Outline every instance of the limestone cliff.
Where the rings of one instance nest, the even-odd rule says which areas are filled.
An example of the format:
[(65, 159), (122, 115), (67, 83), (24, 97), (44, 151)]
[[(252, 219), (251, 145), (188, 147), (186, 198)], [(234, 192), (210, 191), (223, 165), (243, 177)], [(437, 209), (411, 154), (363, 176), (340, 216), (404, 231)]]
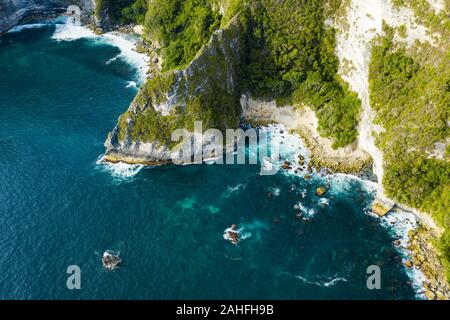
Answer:
[(123, 161), (131, 163), (142, 163), (165, 162), (170, 159), (171, 136), (172, 130), (184, 128), (193, 131), (194, 121), (203, 121), (203, 129), (212, 128), (222, 129), (238, 127), (241, 110), (238, 91), (238, 87), (241, 58), (243, 45), (241, 37), (239, 18), (235, 17), (227, 26), (216, 31), (207, 45), (198, 53), (196, 58), (184, 69), (167, 72), (147, 81), (142, 87), (127, 112), (120, 117), (118, 124), (109, 135), (105, 143), (106, 149), (106, 160), (113, 161)]

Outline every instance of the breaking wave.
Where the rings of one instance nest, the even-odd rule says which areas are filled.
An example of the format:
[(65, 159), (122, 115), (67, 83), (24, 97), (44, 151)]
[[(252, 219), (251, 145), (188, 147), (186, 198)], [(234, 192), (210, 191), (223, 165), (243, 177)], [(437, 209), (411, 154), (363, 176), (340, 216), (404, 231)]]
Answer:
[(112, 177), (119, 181), (127, 181), (136, 176), (144, 167), (143, 165), (133, 165), (122, 163), (110, 163), (104, 161), (104, 157), (103, 155), (99, 157), (96, 163), (97, 166), (101, 171), (110, 173)]

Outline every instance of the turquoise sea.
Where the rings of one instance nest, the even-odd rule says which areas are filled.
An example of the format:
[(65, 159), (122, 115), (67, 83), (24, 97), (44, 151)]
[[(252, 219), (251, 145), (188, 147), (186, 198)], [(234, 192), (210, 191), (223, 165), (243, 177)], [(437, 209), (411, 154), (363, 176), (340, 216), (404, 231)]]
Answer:
[[(121, 114), (127, 108), (137, 91), (132, 81), (138, 82), (138, 70), (120, 49), (98, 38), (54, 39), (55, 24), (8, 33), (0, 40), (0, 299), (13, 299), (415, 299), (415, 291), (402, 263), (401, 253), (393, 246), (394, 232), (368, 213), (374, 194), (364, 181), (344, 176), (316, 176), (307, 182), (301, 176), (282, 173), (272, 176), (261, 176), (257, 165), (201, 165), (146, 168), (101, 165), (98, 161), (104, 151), (103, 142)], [(119, 251), (124, 264), (113, 272), (102, 268), (101, 256), (106, 249)], [(68, 291), (66, 268), (77, 264), (81, 270), (81, 290)], [(381, 290), (368, 290), (366, 268), (371, 265), (381, 266)], [(224, 240), (223, 231), (234, 223), (239, 224), (245, 239), (236, 246)], [(307, 220), (296, 218), (294, 207), (298, 203), (311, 215)], [(315, 195), (316, 187), (330, 184), (325, 201)]]

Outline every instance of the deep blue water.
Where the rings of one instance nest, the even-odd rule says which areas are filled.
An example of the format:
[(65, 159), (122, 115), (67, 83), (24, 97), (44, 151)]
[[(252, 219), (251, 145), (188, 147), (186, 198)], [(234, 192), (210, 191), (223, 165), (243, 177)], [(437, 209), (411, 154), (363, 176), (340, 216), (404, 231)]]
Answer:
[[(392, 245), (392, 238), (376, 219), (365, 213), (373, 197), (358, 180), (332, 181), (328, 206), (321, 208), (314, 193), (322, 178), (306, 181), (300, 177), (283, 175), (260, 176), (258, 166), (217, 166), (203, 165), (144, 169), (131, 179), (119, 180), (96, 162), (104, 150), (103, 143), (108, 132), (134, 97), (136, 89), (126, 87), (127, 81), (134, 80), (137, 71), (119, 59), (110, 64), (104, 63), (120, 53), (117, 48), (86, 39), (60, 43), (51, 39), (54, 26), (8, 34), (0, 40), (0, 298), (29, 299), (208, 299), (212, 298), (285, 299), (414, 299), (414, 292), (402, 266), (400, 257)], [(104, 271), (101, 262), (101, 253), (108, 249), (120, 251), (124, 264), (113, 272)], [(235, 246), (223, 240), (223, 231), (233, 223), (239, 224), (250, 237)], [(366, 286), (366, 267), (379, 264), (382, 271), (382, 289), (370, 291)], [(66, 270), (69, 265), (81, 266), (82, 290), (71, 291), (66, 288)], [(293, 206), (301, 200), (304, 206), (318, 211), (310, 222), (295, 217)], [(267, 197), (269, 188), (280, 188), (279, 197)], [(302, 200), (298, 191), (306, 190), (308, 196)], [(292, 184), (296, 185), (297, 191), (288, 191)]]

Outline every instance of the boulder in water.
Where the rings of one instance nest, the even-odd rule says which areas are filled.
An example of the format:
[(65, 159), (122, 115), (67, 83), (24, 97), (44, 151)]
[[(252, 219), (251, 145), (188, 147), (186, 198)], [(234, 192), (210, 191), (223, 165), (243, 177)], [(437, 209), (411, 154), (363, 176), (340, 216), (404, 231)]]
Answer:
[(291, 163), (289, 161), (285, 161), (281, 167), (283, 168), (281, 169), (287, 170), (291, 170), (292, 168)]
[(102, 259), (103, 267), (109, 270), (113, 270), (119, 266), (119, 265), (122, 261), (119, 256), (119, 255), (111, 251), (107, 250), (108, 251), (104, 252)]

